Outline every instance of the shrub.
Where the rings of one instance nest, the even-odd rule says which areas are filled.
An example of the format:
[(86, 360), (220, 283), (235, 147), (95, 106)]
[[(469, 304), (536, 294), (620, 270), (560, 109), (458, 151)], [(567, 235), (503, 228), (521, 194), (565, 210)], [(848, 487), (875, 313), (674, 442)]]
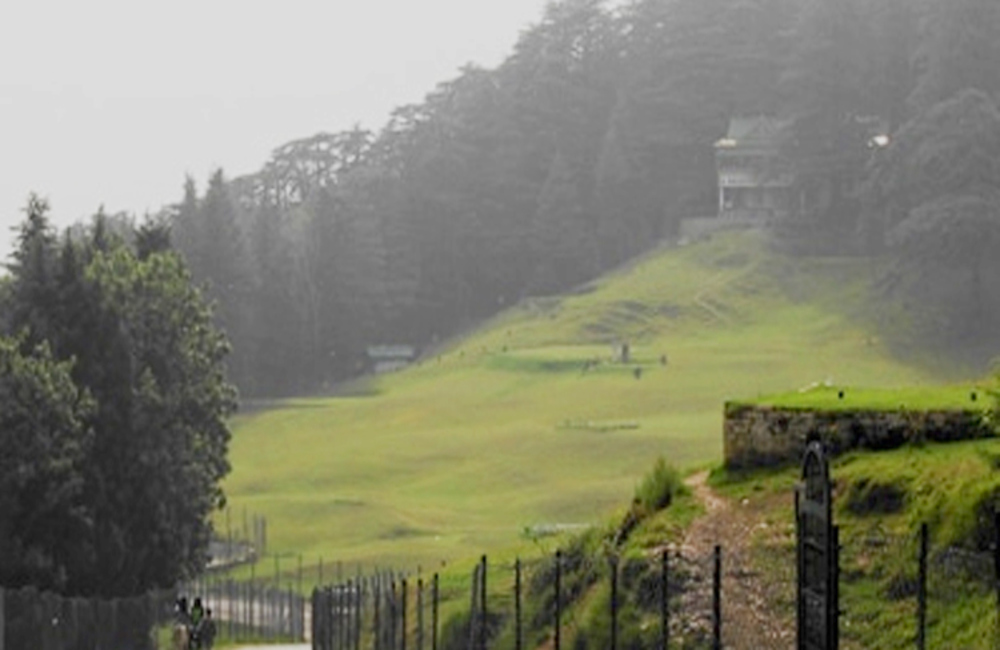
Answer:
[(667, 463), (661, 455), (657, 460), (652, 470), (645, 476), (635, 492), (635, 500), (649, 512), (657, 511), (668, 507), (676, 496), (683, 493), (685, 487), (677, 469)]

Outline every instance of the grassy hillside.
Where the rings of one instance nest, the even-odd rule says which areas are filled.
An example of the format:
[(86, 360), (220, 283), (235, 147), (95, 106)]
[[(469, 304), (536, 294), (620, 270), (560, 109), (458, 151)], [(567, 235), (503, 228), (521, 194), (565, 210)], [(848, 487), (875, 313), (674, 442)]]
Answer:
[[(507, 311), (475, 333), (428, 356), (410, 370), (357, 387), (356, 396), (292, 401), (279, 408), (237, 419), (231, 453), (233, 472), (225, 486), (235, 512), (243, 508), (267, 515), (272, 549), (351, 563), (433, 568), (444, 560), (474, 557), (485, 551), (527, 552), (535, 546), (523, 533), (527, 527), (596, 522), (628, 502), (637, 481), (661, 454), (679, 467), (710, 463), (720, 459), (722, 405), (725, 400), (770, 394), (824, 381), (867, 387), (934, 384), (936, 376), (924, 367), (894, 359), (859, 316), (870, 271), (863, 260), (798, 260), (772, 256), (757, 235), (743, 233), (679, 249), (657, 251), (629, 267), (562, 298), (531, 299)], [(623, 341), (630, 344), (632, 361), (626, 365), (615, 361)]]

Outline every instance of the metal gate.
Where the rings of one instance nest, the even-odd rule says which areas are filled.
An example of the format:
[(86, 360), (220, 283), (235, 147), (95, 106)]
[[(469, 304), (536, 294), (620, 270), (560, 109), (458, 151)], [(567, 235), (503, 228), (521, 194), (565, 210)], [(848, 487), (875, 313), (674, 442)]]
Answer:
[(797, 487), (795, 497), (797, 541), (797, 650), (835, 650), (838, 646), (839, 598), (838, 592), (839, 572), (839, 532), (832, 520), (832, 486), (830, 481), (828, 460), (821, 443), (813, 441), (807, 448), (802, 468), (802, 483)]

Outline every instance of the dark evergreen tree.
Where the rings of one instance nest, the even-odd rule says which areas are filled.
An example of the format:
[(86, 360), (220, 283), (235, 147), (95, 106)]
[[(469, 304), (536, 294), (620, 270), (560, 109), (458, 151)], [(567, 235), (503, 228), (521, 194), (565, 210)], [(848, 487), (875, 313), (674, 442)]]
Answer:
[(27, 354), (21, 354), (25, 341), (0, 336), (0, 448), (4, 449), (0, 457), (0, 582), (7, 588), (32, 587), (55, 591), (65, 590), (83, 563), (88, 561), (90, 548), (86, 543), (92, 529), (91, 510), (83, 497), (84, 465), (90, 453), (93, 436), (87, 425), (92, 404), (85, 391), (80, 391), (70, 377), (71, 362), (57, 362), (44, 342)]

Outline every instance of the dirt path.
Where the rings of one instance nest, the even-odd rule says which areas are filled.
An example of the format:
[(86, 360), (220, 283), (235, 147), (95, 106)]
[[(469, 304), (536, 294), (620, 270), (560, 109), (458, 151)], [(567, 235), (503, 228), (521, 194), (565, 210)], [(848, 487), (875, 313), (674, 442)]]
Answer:
[(753, 650), (788, 649), (794, 646), (794, 612), (790, 612), (788, 598), (794, 591), (794, 584), (788, 584), (793, 571), (778, 578), (763, 575), (751, 555), (755, 539), (772, 532), (768, 524), (760, 519), (760, 509), (748, 501), (734, 503), (718, 494), (707, 484), (708, 472), (702, 472), (687, 478), (686, 483), (707, 512), (689, 527), (679, 551), (682, 557), (689, 559), (688, 569), (691, 573), (690, 587), (682, 597), (681, 612), (693, 613), (684, 624), (692, 631), (711, 631), (713, 554), (716, 543), (722, 547), (722, 627), (724, 647), (736, 650)]

